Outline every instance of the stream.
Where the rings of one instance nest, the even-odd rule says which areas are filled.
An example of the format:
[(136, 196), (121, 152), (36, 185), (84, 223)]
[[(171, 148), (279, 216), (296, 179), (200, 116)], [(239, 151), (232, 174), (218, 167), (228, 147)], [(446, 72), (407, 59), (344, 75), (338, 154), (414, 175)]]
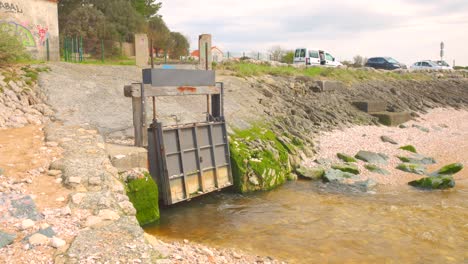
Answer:
[(307, 181), (289, 182), (284, 186), (273, 191), (248, 195), (225, 193), (218, 193), (162, 210), (160, 224), (145, 228), (146, 232), (168, 240), (188, 239), (194, 242), (206, 244), (211, 246), (236, 248), (252, 254), (269, 256), (292, 263), (463, 263), (468, 257), (468, 180), (459, 180), (455, 189), (447, 191), (422, 191), (406, 186), (381, 187), (374, 193), (342, 193), (323, 184)]

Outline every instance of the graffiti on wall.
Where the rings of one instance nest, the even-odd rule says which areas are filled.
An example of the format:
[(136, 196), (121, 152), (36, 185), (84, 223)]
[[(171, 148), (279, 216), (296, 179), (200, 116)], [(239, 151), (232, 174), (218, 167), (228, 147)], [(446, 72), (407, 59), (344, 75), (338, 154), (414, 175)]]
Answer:
[(23, 13), (23, 10), (17, 5), (13, 3), (4, 2), (0, 1), (0, 10), (9, 13)]
[(39, 25), (36, 25), (37, 33), (37, 35), (40, 45), (44, 46), (46, 44), (46, 40), (47, 40), (49, 36), (48, 31), (48, 27), (43, 27)]
[(0, 30), (4, 32), (7, 32), (13, 35), (16, 35), (25, 47), (36, 47), (36, 42), (33, 34), (28, 28), (14, 22), (1, 22), (0, 20)]

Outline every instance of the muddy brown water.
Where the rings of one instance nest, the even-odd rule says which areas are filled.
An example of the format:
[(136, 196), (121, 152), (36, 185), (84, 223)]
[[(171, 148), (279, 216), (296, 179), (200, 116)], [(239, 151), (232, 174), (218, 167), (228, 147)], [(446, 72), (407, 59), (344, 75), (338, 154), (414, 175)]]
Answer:
[(407, 186), (379, 187), (375, 193), (342, 193), (322, 184), (305, 181), (291, 182), (282, 187), (270, 192), (247, 195), (219, 193), (161, 210), (161, 223), (146, 228), (146, 232), (168, 240), (188, 239), (194, 242), (203, 243), (211, 246), (236, 248), (252, 254), (269, 256), (292, 263), (464, 263), (468, 257), (468, 183), (466, 179), (457, 181), (456, 189), (445, 191), (420, 191)]

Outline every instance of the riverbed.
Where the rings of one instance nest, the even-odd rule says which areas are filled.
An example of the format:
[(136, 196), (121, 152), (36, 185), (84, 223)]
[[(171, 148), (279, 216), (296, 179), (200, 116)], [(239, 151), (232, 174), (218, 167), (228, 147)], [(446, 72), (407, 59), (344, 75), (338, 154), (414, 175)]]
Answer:
[(467, 258), (468, 216), (468, 180), (457, 181), (457, 188), (447, 191), (422, 191), (406, 186), (393, 186), (381, 187), (374, 193), (341, 193), (331, 186), (309, 181), (290, 182), (282, 187), (270, 192), (247, 195), (220, 193), (162, 210), (160, 224), (146, 228), (146, 232), (168, 240), (177, 240), (186, 239), (216, 247), (225, 247), (236, 248), (252, 254), (271, 256), (292, 263), (461, 263)]

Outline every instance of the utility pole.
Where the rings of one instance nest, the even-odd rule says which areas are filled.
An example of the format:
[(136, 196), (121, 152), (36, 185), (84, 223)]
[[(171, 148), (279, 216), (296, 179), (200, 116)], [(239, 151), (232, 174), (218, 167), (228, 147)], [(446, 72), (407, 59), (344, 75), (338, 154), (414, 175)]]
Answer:
[(444, 42), (441, 42), (440, 45), (440, 56), (441, 60), (443, 60), (444, 54), (444, 49), (445, 47)]

